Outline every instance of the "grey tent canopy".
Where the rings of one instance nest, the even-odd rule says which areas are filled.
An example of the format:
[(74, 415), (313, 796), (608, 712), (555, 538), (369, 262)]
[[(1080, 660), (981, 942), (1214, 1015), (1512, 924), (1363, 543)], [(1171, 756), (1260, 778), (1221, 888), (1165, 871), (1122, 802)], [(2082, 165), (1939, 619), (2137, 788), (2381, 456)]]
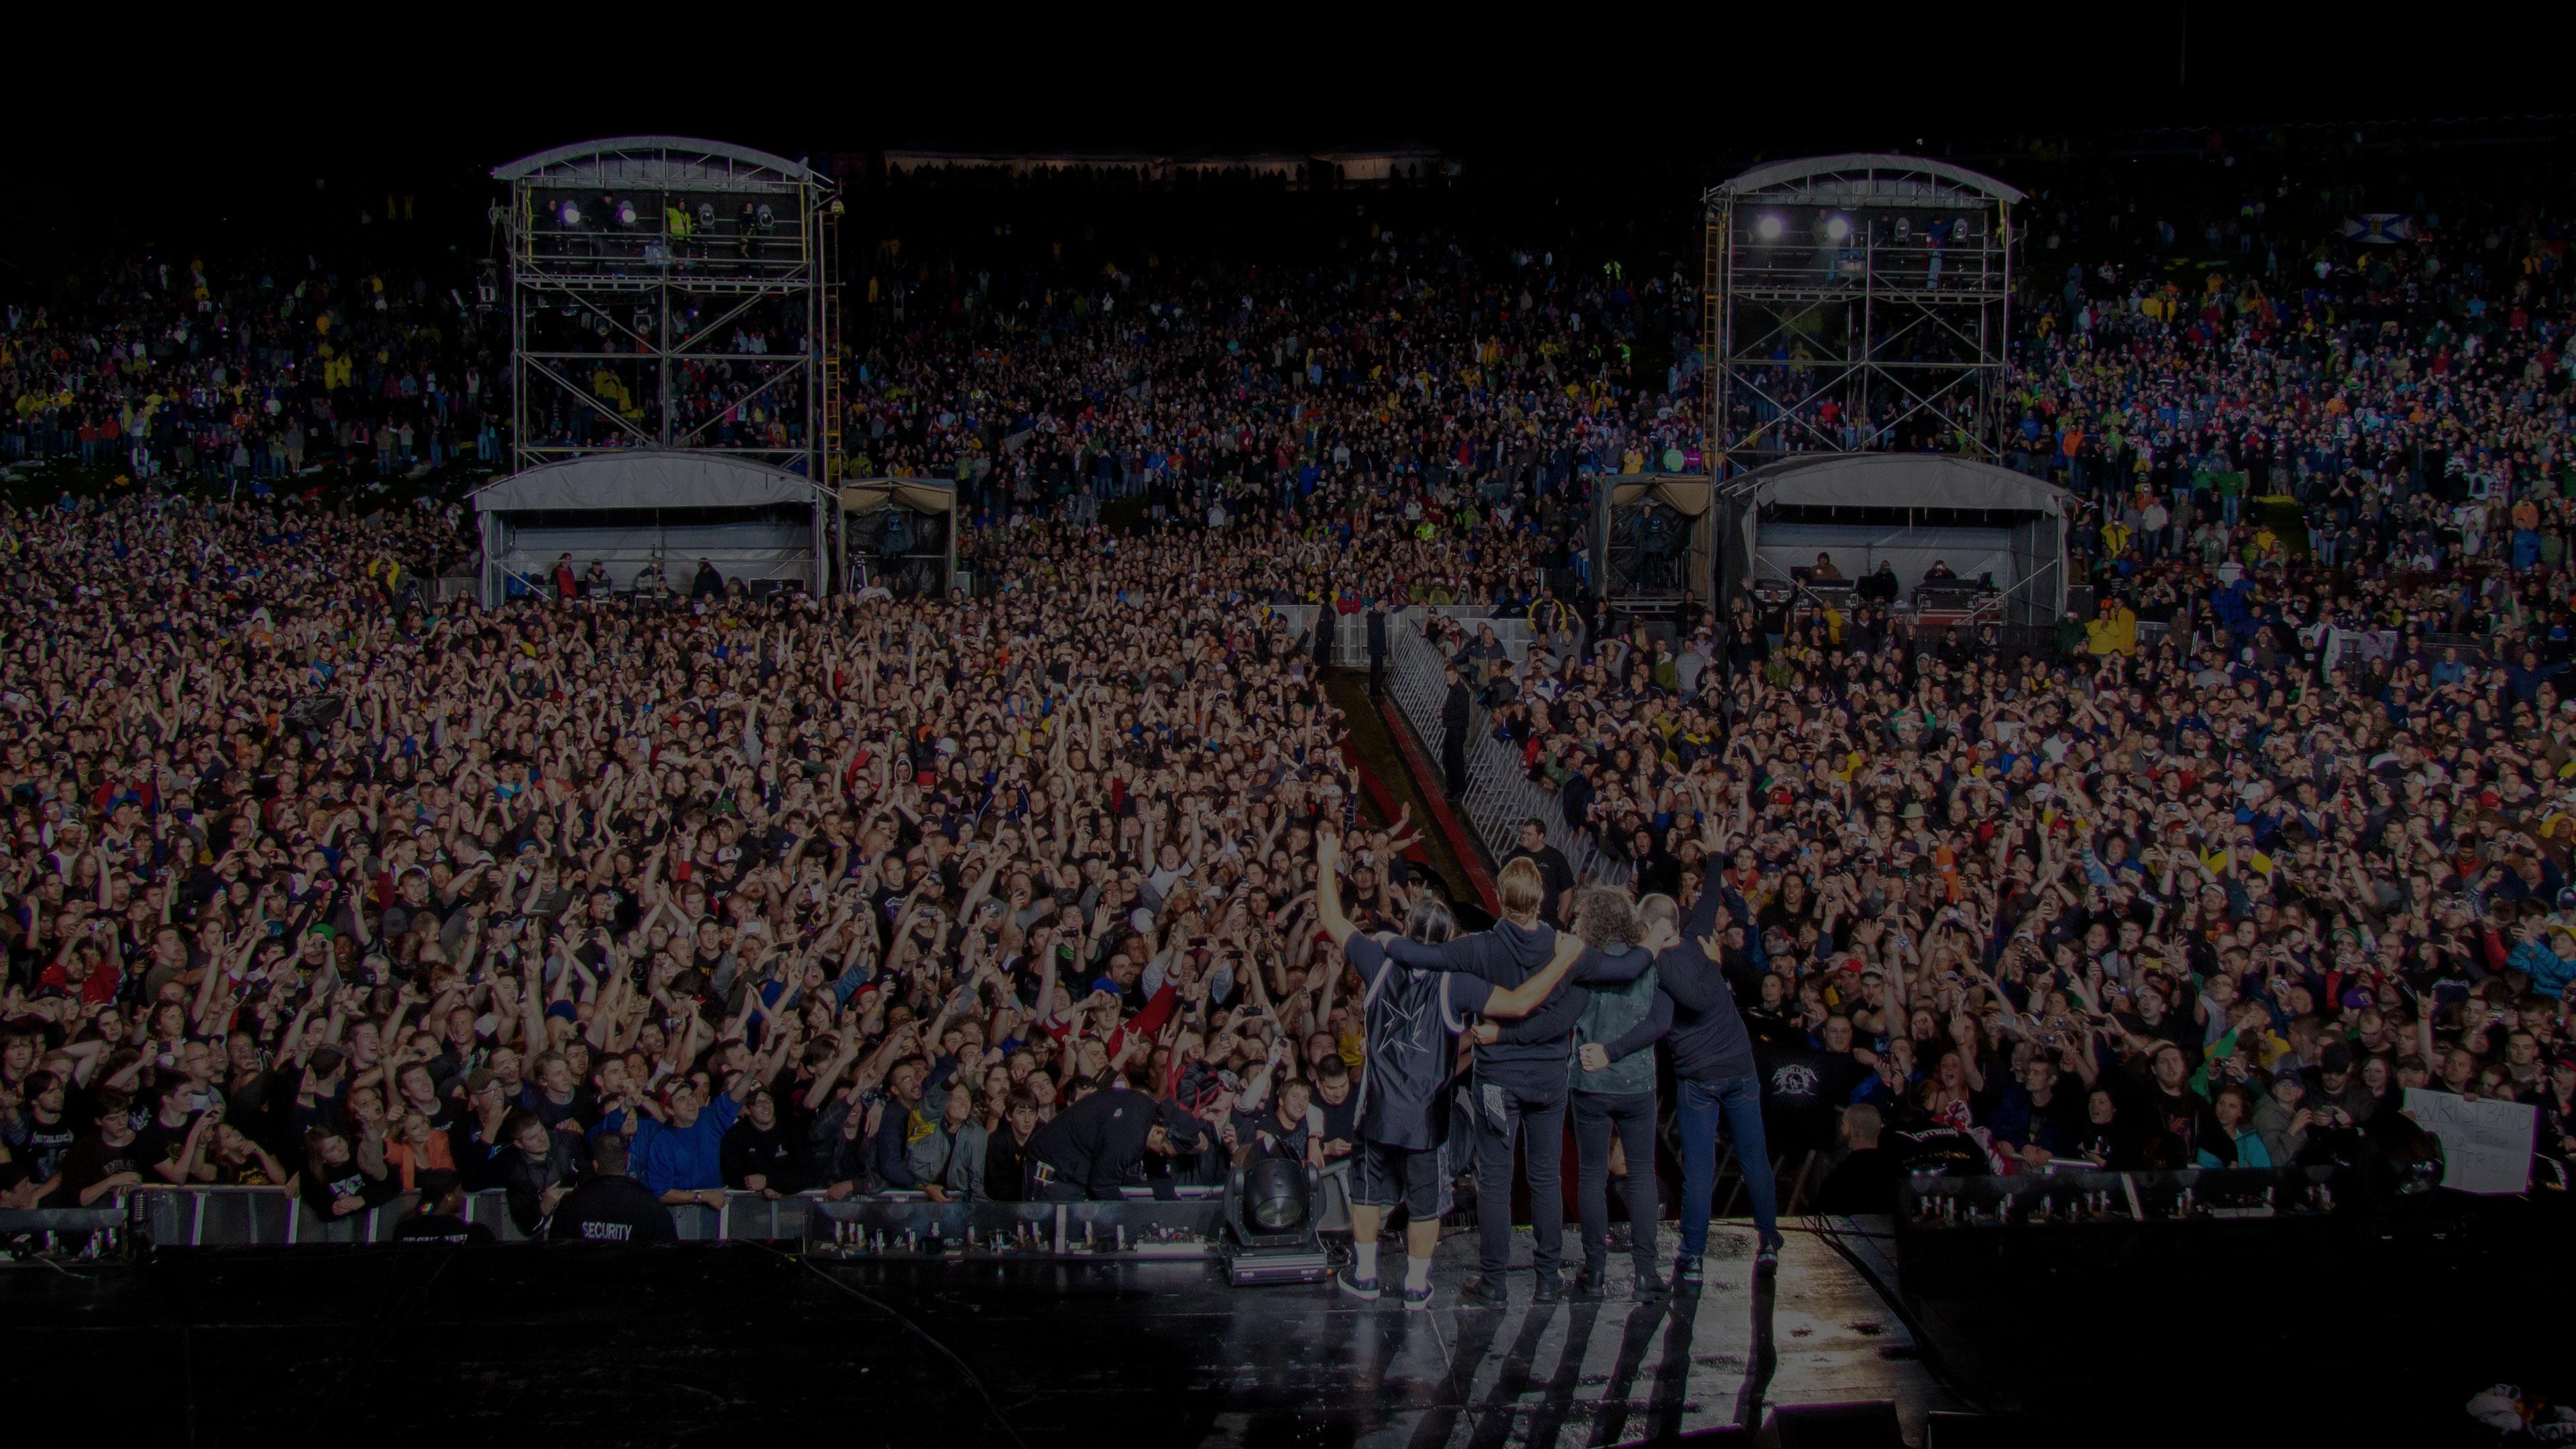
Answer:
[(818, 490), (805, 476), (753, 459), (711, 451), (638, 449), (580, 455), (510, 475), (476, 490), (472, 496), (478, 512), (503, 512), (745, 507), (812, 502)]
[(1830, 453), (1800, 455), (1737, 475), (1724, 485), (1724, 494), (1760, 502), (1818, 506), (1887, 507), (2025, 511), (2063, 518), (2070, 511), (2067, 490), (2001, 466), (1951, 455), (1904, 453)]
[(675, 187), (688, 190), (776, 190), (804, 184), (819, 179), (804, 163), (747, 147), (701, 138), (645, 135), (598, 139), (551, 148), (493, 168), (492, 175), (498, 180), (579, 187), (635, 185)]
[(511, 590), (513, 578), (538, 589), (551, 563), (563, 553), (602, 563), (620, 588), (646, 569), (706, 557), (729, 578), (798, 580), (819, 593), (828, 570), (830, 495), (804, 476), (758, 460), (720, 452), (638, 449), (586, 454), (542, 465), (489, 483), (471, 495), (482, 527), (485, 602), (496, 605)]
[(1718, 185), (1711, 194), (1740, 197), (1773, 196), (1790, 199), (1832, 200), (1845, 205), (1867, 204), (1871, 199), (1898, 204), (1935, 200), (1942, 192), (1971, 194), (2017, 205), (2025, 193), (1995, 178), (1939, 160), (1888, 153), (1845, 153), (1775, 162), (1755, 167)]
[[(1736, 476), (1723, 483), (1717, 497), (1720, 597), (1730, 597), (1765, 573), (1765, 556), (1782, 551), (1795, 536), (1801, 548), (1813, 548), (1823, 531), (1843, 530), (1836, 544), (1872, 547), (1898, 560), (1941, 552), (1950, 560), (1984, 555), (2007, 593), (2006, 619), (2022, 626), (2049, 623), (2065, 614), (2067, 590), (2065, 547), (2076, 512), (2067, 490), (1997, 465), (1952, 455), (1905, 453), (1826, 453), (1795, 456)], [(1765, 523), (1764, 515), (1780, 508), (1894, 510), (1909, 514), (1903, 527), (1866, 536), (1865, 525), (1824, 523), (1787, 531)], [(1977, 526), (1934, 520), (1975, 514)]]

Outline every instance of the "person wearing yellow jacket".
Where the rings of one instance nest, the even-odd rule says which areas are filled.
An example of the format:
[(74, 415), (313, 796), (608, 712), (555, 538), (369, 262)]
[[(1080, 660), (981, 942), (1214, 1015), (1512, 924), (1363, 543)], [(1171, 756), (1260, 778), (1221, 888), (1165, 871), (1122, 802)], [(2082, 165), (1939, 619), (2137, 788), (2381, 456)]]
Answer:
[(2114, 598), (2105, 602), (2094, 620), (2087, 624), (2087, 640), (2090, 651), (2096, 655), (2133, 654), (2137, 651), (2138, 623), (2135, 613), (2121, 600)]

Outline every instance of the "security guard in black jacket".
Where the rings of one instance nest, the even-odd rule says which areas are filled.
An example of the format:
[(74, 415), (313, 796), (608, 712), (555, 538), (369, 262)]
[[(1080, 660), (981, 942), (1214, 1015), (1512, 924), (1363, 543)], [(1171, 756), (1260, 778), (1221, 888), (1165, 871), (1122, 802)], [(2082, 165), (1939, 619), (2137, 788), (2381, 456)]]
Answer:
[(548, 1233), (550, 1240), (626, 1244), (676, 1241), (677, 1234), (669, 1212), (651, 1191), (627, 1175), (628, 1155), (626, 1138), (613, 1132), (601, 1134), (593, 1152), (594, 1175), (558, 1202)]

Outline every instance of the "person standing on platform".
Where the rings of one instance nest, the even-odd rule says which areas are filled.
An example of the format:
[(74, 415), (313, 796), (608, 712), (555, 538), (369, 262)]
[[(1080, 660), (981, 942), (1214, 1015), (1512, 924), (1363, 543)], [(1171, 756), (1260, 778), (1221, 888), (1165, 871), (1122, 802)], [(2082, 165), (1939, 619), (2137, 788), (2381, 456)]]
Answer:
[(1533, 816), (1522, 825), (1515, 848), (1504, 860), (1505, 870), (1515, 861), (1529, 860), (1537, 870), (1542, 884), (1542, 894), (1538, 914), (1549, 926), (1561, 929), (1570, 910), (1574, 878), (1572, 869), (1564, 854), (1547, 840), (1545, 821)]
[[(1654, 1060), (1644, 1053), (1586, 1072), (1578, 1059), (1567, 1064), (1578, 1159), (1578, 1193), (1584, 1260), (1579, 1292), (1597, 1298), (1607, 1289), (1608, 1189), (1614, 1135), (1625, 1162), (1625, 1203), (1630, 1229), (1636, 1298), (1660, 1297), (1666, 1290), (1657, 1257), (1658, 1210), (1655, 1165), (1657, 1108)], [(1648, 963), (1626, 983), (1594, 982), (1585, 993), (1574, 1036), (1578, 1047), (1614, 1042), (1649, 1016), (1656, 997), (1658, 976), (1645, 948), (1603, 939), (1594, 950), (1604, 958), (1643, 957)], [(1637, 904), (1636, 923), (1650, 932), (1661, 926), (1668, 935), (1677, 914), (1671, 898), (1653, 894)], [(1598, 907), (1584, 922), (1586, 939), (1606, 925), (1592, 917), (1609, 913)]]
[(1657, 993), (1647, 1016), (1611, 1043), (1583, 1045), (1577, 1059), (1587, 1073), (1599, 1073), (1668, 1035), (1677, 1089), (1677, 1115), (1684, 1176), (1677, 1286), (1695, 1290), (1701, 1283), (1715, 1177), (1718, 1129), (1721, 1118), (1734, 1133), (1736, 1155), (1753, 1209), (1758, 1236), (1757, 1272), (1776, 1267), (1781, 1238), (1777, 1224), (1776, 1192), (1762, 1120), (1760, 1082), (1750, 1039), (1720, 965), (1724, 921), (1715, 884), (1705, 884), (1697, 901), (1683, 942), (1663, 951), (1656, 960)]
[(1369, 697), (1373, 702), (1383, 697), (1387, 655), (1389, 650), (1389, 611), (1383, 598), (1372, 598), (1367, 604), (1365, 612), (1366, 642), (1369, 675), (1368, 679)]
[[(1384, 1217), (1399, 1204), (1407, 1211), (1407, 1262), (1402, 1294), (1407, 1310), (1427, 1309), (1431, 1303), (1430, 1263), (1438, 1238), (1438, 1220), (1449, 1208), (1450, 1174), (1442, 1160), (1453, 1059), (1450, 1043), (1472, 1013), (1498, 1019), (1526, 1016), (1549, 998), (1582, 951), (1571, 936), (1559, 942), (1546, 967), (1514, 987), (1498, 989), (1480, 975), (1406, 967), (1386, 954), (1391, 938), (1362, 934), (1342, 911), (1336, 875), (1342, 860), (1340, 835), (1327, 824), (1318, 829), (1316, 899), (1318, 921), (1363, 983), (1362, 1014), (1365, 1047), (1351, 1189), (1355, 1257), (1335, 1277), (1340, 1290), (1367, 1301), (1380, 1297), (1377, 1257)], [(1422, 946), (1441, 947), (1455, 935), (1454, 919), (1445, 903), (1425, 894), (1410, 908), (1404, 937)]]
[(1444, 666), (1443, 674), (1446, 691), (1442, 708), (1442, 761), (1445, 793), (1454, 799), (1463, 797), (1467, 784), (1466, 752), (1472, 696), (1456, 665)]
[[(1493, 1022), (1476, 1029), (1473, 1089), (1476, 1123), (1480, 1275), (1462, 1287), (1462, 1298), (1481, 1306), (1502, 1306), (1511, 1247), (1511, 1188), (1516, 1147), (1525, 1153), (1524, 1173), (1530, 1191), (1536, 1299), (1545, 1303), (1562, 1297), (1562, 1143), (1572, 1031), (1586, 1005), (1584, 992), (1571, 985), (1556, 992), (1533, 1014), (1507, 1027)], [(1497, 987), (1518, 987), (1538, 973), (1559, 949), (1559, 933), (1538, 919), (1544, 881), (1535, 863), (1525, 858), (1508, 863), (1496, 881), (1503, 917), (1490, 929), (1433, 946), (1397, 939), (1385, 949), (1401, 966), (1470, 973)], [(1604, 932), (1599, 938), (1576, 932), (1568, 949), (1584, 950), (1569, 980), (1580, 983), (1600, 975), (1624, 984), (1642, 971), (1652, 956), (1634, 951), (1634, 919), (1617, 892), (1592, 924)], [(1634, 961), (1609, 959), (1598, 946), (1616, 945), (1634, 955)]]

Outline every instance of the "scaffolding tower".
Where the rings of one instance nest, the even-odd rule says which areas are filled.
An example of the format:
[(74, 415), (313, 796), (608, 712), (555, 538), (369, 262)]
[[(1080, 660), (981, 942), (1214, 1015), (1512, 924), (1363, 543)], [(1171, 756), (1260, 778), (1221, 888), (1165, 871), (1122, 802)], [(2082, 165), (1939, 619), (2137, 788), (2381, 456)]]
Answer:
[(1996, 461), (2006, 420), (1999, 414), (2011, 286), (2011, 210), (2023, 193), (1990, 177), (1935, 160), (1884, 154), (1849, 154), (1766, 164), (1707, 192), (1703, 341), (1710, 378), (1704, 410), (1709, 452), (1723, 476), (1799, 453), (1823, 451), (1936, 450)]
[(839, 472), (837, 220), (843, 207), (830, 180), (800, 161), (710, 140), (645, 135), (590, 141), (538, 153), (492, 170), (511, 190), (500, 221), (507, 241), (512, 320), (512, 471), (583, 455), (634, 449), (708, 451), (759, 462), (824, 483)]

